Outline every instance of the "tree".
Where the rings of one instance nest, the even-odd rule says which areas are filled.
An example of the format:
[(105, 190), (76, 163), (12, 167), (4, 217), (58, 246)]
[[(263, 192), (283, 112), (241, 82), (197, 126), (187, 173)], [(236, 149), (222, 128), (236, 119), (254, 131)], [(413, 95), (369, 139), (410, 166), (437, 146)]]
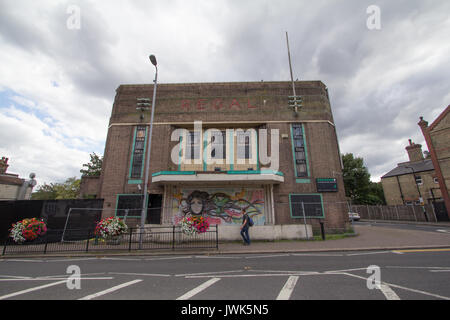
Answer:
[(102, 167), (103, 157), (101, 157), (94, 152), (94, 153), (90, 154), (90, 162), (82, 165), (84, 166), (82, 167), (86, 167), (86, 169), (81, 169), (80, 171), (83, 177), (84, 176), (100, 176)]
[(81, 180), (74, 177), (72, 177), (67, 179), (64, 183), (56, 183), (44, 184), (38, 187), (36, 191), (32, 193), (31, 200), (44, 200), (67, 199), (76, 199), (78, 196), (80, 188), (80, 184)]
[(385, 204), (385, 200), (381, 183), (375, 183), (370, 181), (370, 174), (364, 164), (363, 158), (359, 157), (355, 157), (351, 152), (342, 156), (344, 168), (343, 171), (343, 177), (346, 196), (350, 198), (353, 204), (369, 204), (367, 205)]
[(386, 202), (383, 189), (382, 184), (381, 182), (371, 182), (370, 187), (369, 194), (375, 202), (374, 204), (380, 204), (384, 205), (387, 203)]

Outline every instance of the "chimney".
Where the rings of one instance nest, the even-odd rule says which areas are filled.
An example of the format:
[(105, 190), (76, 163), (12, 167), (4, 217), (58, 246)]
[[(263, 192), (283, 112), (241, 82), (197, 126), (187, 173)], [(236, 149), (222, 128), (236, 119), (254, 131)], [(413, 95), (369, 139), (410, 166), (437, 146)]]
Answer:
[(8, 158), (4, 157), (2, 157), (0, 161), (0, 174), (5, 174), (7, 169), (9, 165), (7, 164), (8, 160)]
[(424, 159), (422, 151), (422, 146), (419, 144), (417, 144), (413, 143), (411, 139), (409, 139), (409, 144), (405, 149), (407, 150), (410, 162), (423, 161)]
[(418, 125), (421, 127), (422, 131), (428, 128), (428, 122), (424, 120), (422, 116), (421, 115)]

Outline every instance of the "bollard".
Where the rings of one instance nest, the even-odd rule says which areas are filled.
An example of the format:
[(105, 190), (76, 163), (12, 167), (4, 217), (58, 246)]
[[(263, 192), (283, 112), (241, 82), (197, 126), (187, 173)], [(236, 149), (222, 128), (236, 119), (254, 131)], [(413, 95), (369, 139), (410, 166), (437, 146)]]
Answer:
[(321, 232), (322, 238), (322, 240), (325, 240), (325, 235), (324, 226), (324, 222), (322, 220), (318, 223), (320, 223)]

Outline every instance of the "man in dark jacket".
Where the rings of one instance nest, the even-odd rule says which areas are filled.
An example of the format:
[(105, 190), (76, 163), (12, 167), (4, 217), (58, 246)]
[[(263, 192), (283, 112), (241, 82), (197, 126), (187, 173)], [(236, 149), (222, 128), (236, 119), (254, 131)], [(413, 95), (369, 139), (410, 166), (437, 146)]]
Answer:
[(243, 213), (242, 224), (240, 228), (241, 229), (240, 233), (243, 239), (244, 243), (244, 245), (250, 245), (250, 243), (249, 230), (250, 225), (249, 224), (249, 217), (245, 210), (243, 210)]

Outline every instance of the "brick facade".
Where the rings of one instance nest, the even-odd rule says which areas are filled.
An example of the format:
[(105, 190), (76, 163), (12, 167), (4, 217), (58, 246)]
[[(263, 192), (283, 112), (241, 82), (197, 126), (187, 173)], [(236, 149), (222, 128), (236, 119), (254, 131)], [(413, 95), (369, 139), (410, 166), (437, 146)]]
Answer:
[[(232, 200), (239, 193), (262, 197), (265, 216), (261, 223), (270, 224), (291, 224), (304, 223), (301, 219), (292, 216), (290, 194), (319, 195), (322, 202), (325, 224), (328, 229), (346, 229), (348, 222), (340, 156), (336, 132), (326, 86), (320, 81), (299, 81), (295, 83), (297, 94), (303, 96), (303, 105), (296, 114), (288, 106), (288, 96), (292, 95), (291, 82), (256, 82), (177, 84), (158, 84), (153, 128), (150, 164), (150, 174), (155, 175), (149, 182), (149, 195), (160, 195), (163, 207), (160, 224), (172, 223), (175, 199), (189, 190), (200, 189), (211, 193), (222, 188)], [(140, 110), (136, 106), (137, 98), (152, 97), (153, 85), (121, 85), (117, 89), (107, 134), (102, 171), (99, 181), (99, 197), (104, 199), (104, 216), (115, 215), (119, 195), (142, 195), (144, 176), (131, 177), (131, 167), (142, 154), (145, 160), (146, 150), (137, 152), (142, 143), (138, 141), (139, 135), (138, 126), (147, 127), (145, 144), (147, 142), (151, 108)], [(226, 152), (233, 160), (227, 165), (206, 166), (204, 158), (196, 165), (173, 163), (171, 156), (185, 140), (171, 141), (171, 134), (178, 129), (193, 131), (195, 121), (202, 121), (203, 130), (199, 146), (203, 150), (209, 150), (206, 130), (214, 128), (220, 131), (243, 129), (254, 129), (257, 135), (249, 140), (252, 147), (251, 156), (258, 155), (259, 129), (266, 129), (268, 133), (279, 131), (279, 165), (269, 180), (261, 175), (270, 168), (260, 162), (240, 164), (236, 161), (238, 137), (226, 133)], [(295, 175), (296, 169), (294, 155), (292, 127), (296, 122), (302, 125), (307, 172), (305, 176), (299, 177)], [(317, 192), (316, 178), (335, 178), (337, 182), (337, 192)], [(316, 227), (320, 219), (308, 219)], [(175, 175), (181, 179), (175, 183), (170, 179)], [(179, 157), (186, 155), (184, 148)], [(234, 200), (234, 207), (238, 206), (238, 200)], [(130, 221), (138, 223), (137, 219)]]
[(441, 194), (444, 201), (448, 216), (450, 217), (450, 104), (435, 120), (429, 127), (428, 124), (421, 116), (418, 124), (421, 129), (428, 147), (433, 164), (435, 168)]

